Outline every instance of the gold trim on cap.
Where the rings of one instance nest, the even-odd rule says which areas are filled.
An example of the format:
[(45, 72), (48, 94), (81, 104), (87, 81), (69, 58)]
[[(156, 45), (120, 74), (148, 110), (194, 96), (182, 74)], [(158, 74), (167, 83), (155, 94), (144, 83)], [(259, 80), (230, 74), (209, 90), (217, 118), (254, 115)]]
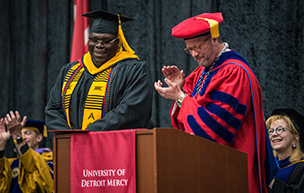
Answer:
[[(39, 133), (40, 133), (40, 132), (38, 128), (36, 127), (24, 127), (21, 129), (27, 129), (35, 131)], [(47, 129), (45, 125), (44, 124), (43, 133), (41, 133), (43, 136), (43, 137), (47, 137)]]
[(195, 18), (197, 19), (201, 19), (204, 20), (208, 22), (210, 26), (210, 31), (212, 38), (215, 38), (220, 36), (219, 31), (219, 24), (216, 20), (210, 19), (199, 17)]

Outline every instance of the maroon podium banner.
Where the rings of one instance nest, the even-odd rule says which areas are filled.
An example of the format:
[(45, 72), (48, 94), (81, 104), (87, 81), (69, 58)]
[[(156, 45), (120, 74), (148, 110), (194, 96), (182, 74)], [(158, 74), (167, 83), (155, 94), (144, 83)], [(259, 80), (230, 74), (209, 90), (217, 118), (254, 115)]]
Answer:
[(136, 177), (135, 154), (135, 134), (136, 130), (123, 130), (119, 131), (99, 132), (77, 133), (71, 133), (71, 192), (76, 193), (89, 193), (93, 192), (114, 193), (136, 193)]

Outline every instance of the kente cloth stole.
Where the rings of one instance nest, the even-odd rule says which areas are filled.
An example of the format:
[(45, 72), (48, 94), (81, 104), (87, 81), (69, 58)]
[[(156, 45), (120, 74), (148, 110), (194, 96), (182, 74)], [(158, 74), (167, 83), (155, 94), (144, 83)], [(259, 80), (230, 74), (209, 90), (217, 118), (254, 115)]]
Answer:
[(72, 128), (70, 122), (69, 116), (69, 112), (70, 102), (71, 96), (75, 87), (78, 82), (79, 79), (82, 75), (84, 71), (84, 69), (79, 63), (75, 65), (69, 70), (69, 71), (66, 76), (62, 87), (62, 106), (65, 117), (70, 128)]
[[(103, 118), (108, 111), (108, 105), (109, 103), (107, 99), (109, 98), (111, 82), (112, 82), (112, 75), (116, 68), (116, 66), (100, 72), (93, 81), (88, 93), (85, 104), (82, 125), (82, 130), (85, 130), (90, 124), (99, 119)], [(84, 70), (84, 68), (78, 63), (70, 69), (64, 81), (62, 89), (62, 100), (63, 108), (69, 127), (72, 128), (70, 123), (69, 114), (69, 108), (71, 96)]]
[(110, 68), (106, 70), (103, 71), (97, 75), (93, 81), (88, 93), (86, 100), (84, 111), (82, 126), (82, 130), (85, 130), (89, 125), (95, 121), (104, 117), (106, 109), (109, 107), (105, 104), (108, 104), (107, 100), (110, 93), (110, 87), (112, 80), (112, 76), (111, 76), (114, 71), (116, 67), (116, 65), (114, 68)]

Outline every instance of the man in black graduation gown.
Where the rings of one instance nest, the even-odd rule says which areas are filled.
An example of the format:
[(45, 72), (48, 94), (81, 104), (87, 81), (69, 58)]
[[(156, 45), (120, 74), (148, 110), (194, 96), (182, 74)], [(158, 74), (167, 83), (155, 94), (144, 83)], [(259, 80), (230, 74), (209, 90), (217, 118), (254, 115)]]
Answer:
[(151, 115), (152, 104), (153, 84), (150, 69), (147, 63), (139, 60), (139, 58), (129, 46), (123, 34), (121, 23), (131, 19), (99, 10), (83, 14), (86, 17), (93, 18), (90, 31), (88, 45), (89, 51), (77, 61), (67, 64), (62, 68), (54, 86), (51, 91), (49, 100), (45, 110), (45, 121), (49, 130), (78, 129), (94, 131), (102, 131), (124, 129), (147, 128), (152, 128)]

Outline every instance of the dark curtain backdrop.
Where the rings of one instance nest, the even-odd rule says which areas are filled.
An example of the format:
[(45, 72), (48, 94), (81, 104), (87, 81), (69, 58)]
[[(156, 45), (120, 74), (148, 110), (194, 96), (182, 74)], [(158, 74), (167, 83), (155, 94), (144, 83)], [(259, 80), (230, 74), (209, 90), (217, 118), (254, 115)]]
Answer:
[[(223, 13), (224, 21), (220, 28), (220, 33), (224, 41), (229, 43), (230, 47), (242, 55), (250, 64), (262, 88), (265, 118), (267, 118), (275, 108), (294, 108), (304, 116), (304, 76), (303, 72), (304, 68), (304, 1), (300, 0), (164, 0), (89, 0), (89, 10), (102, 9), (133, 18), (135, 21), (123, 23), (123, 29), (128, 42), (140, 58), (150, 64), (154, 80), (163, 79), (161, 68), (165, 65), (176, 65), (188, 75), (197, 65), (193, 59), (183, 52), (184, 42), (171, 36), (171, 28), (186, 18), (205, 12), (215, 12), (219, 11)], [(30, 119), (44, 120), (44, 108), (49, 97), (49, 93), (62, 66), (69, 62), (73, 25), (73, 0), (1, 0), (0, 5), (0, 66), (1, 70), (0, 83), (1, 92), (0, 117), (4, 117), (10, 110), (18, 110), (22, 116), (26, 116)], [(161, 98), (155, 91), (154, 96), (152, 119), (156, 127), (170, 127), (170, 120), (169, 111), (172, 101)], [(10, 151), (6, 150), (6, 155), (11, 156)]]

